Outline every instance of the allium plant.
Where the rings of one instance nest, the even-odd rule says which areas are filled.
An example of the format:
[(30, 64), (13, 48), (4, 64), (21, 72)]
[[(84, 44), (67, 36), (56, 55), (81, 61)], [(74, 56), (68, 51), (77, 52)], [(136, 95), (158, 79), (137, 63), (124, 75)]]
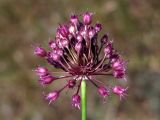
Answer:
[[(52, 91), (45, 95), (45, 99), (48, 100), (49, 104), (57, 100), (64, 89), (71, 89), (75, 88), (77, 89), (73, 95), (71, 99), (72, 99), (72, 106), (82, 110), (82, 120), (86, 120), (86, 82), (90, 82), (97, 88), (97, 92), (104, 98), (106, 98), (112, 93), (118, 95), (122, 99), (126, 94), (127, 88), (120, 85), (111, 86), (107, 86), (102, 82), (95, 78), (99, 75), (108, 76), (112, 76), (118, 79), (125, 79), (126, 75), (126, 63), (122, 57), (113, 47), (113, 42), (109, 40), (108, 34), (104, 34), (99, 40), (98, 35), (102, 28), (102, 26), (99, 22), (94, 25), (91, 25), (92, 21), (93, 13), (89, 12), (86, 12), (81, 15), (82, 19), (81, 21), (78, 15), (71, 15), (70, 20), (68, 23), (60, 25), (57, 29), (56, 35), (54, 39), (50, 39), (48, 44), (50, 49), (47, 51), (39, 45), (34, 47), (34, 54), (42, 58), (46, 59), (48, 63), (52, 66), (57, 69), (61, 69), (63, 71), (59, 72), (61, 76), (56, 76), (56, 72), (50, 71), (45, 67), (39, 66), (34, 70), (39, 77), (39, 82), (43, 87), (61, 79), (63, 80), (67, 80), (66, 84), (59, 89)], [(78, 93), (81, 89), (81, 95)]]

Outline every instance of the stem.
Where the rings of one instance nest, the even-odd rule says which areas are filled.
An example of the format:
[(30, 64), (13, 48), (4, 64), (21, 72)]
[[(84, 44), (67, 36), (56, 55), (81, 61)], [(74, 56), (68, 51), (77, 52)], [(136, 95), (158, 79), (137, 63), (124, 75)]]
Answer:
[(82, 116), (82, 120), (86, 120), (86, 116), (87, 112), (86, 113), (87, 109), (86, 111), (87, 107), (86, 109), (86, 103), (87, 99), (86, 96), (87, 98), (86, 93), (86, 80), (82, 80), (81, 85), (81, 108)]

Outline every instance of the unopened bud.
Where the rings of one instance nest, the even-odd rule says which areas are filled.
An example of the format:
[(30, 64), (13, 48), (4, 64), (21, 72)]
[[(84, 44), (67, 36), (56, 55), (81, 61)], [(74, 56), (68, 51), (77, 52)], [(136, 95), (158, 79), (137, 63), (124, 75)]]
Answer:
[(93, 13), (89, 12), (87, 12), (83, 14), (83, 21), (85, 25), (87, 25), (91, 24), (92, 20)]

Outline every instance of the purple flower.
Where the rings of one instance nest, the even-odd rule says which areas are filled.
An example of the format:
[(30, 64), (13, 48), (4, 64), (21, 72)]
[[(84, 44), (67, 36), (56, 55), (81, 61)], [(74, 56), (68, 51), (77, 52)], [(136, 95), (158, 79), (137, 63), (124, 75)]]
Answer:
[(80, 109), (80, 105), (81, 99), (79, 95), (77, 94), (76, 94), (72, 96), (72, 106), (76, 107), (76, 108)]
[(66, 25), (60, 25), (57, 30), (57, 37), (64, 38), (66, 38), (69, 34), (68, 26)]
[(78, 16), (74, 15), (71, 15), (70, 20), (71, 23), (75, 25), (79, 24), (78, 23)]
[(82, 43), (80, 42), (78, 43), (76, 43), (75, 48), (76, 52), (79, 54), (82, 47)]
[(74, 80), (69, 80), (68, 83), (68, 88), (72, 88), (76, 85), (76, 81)]
[(74, 35), (76, 34), (75, 31), (76, 33), (76, 29), (75, 25), (71, 24), (69, 27), (69, 32)]
[(102, 86), (101, 85), (98, 89), (99, 94), (103, 97), (105, 98), (105, 97), (109, 96), (109, 91), (106, 87)]
[(112, 63), (113, 75), (114, 77), (119, 78), (124, 78), (125, 77), (126, 67), (126, 62), (125, 61), (121, 59), (118, 59)]
[[(125, 79), (126, 73), (126, 63), (122, 57), (114, 48), (113, 43), (109, 38), (108, 34), (103, 35), (99, 40), (98, 36), (103, 26), (99, 23), (92, 25), (92, 21), (93, 13), (89, 12), (85, 12), (82, 16), (82, 20), (81, 22), (77, 15), (72, 15), (69, 22), (63, 25), (58, 26), (55, 38), (51, 38), (49, 42), (49, 50), (47, 51), (43, 48), (39, 46), (35, 47), (34, 54), (38, 56), (42, 57), (53, 67), (58, 69), (58, 71), (49, 72), (47, 68), (43, 67), (37, 67), (35, 71), (39, 77), (39, 81), (41, 85), (50, 85), (54, 81), (65, 80), (67, 81), (63, 86), (59, 85), (59, 89), (46, 95), (46, 98), (50, 103), (56, 100), (61, 92), (66, 89), (76, 89), (76, 91), (72, 97), (72, 105), (75, 107), (80, 108), (80, 101), (79, 90), (81, 86), (81, 82), (84, 78), (87, 82), (91, 82), (97, 89), (98, 93), (103, 97), (108, 97), (112, 92), (122, 97), (125, 95), (127, 89), (122, 88), (117, 86), (113, 87), (112, 91), (109, 90), (110, 86), (106, 87), (102, 81), (96, 79), (96, 76), (102, 75), (108, 77), (106, 76), (111, 76), (117, 78)], [(104, 55), (99, 55), (102, 53)]]
[(54, 61), (57, 62), (60, 60), (60, 56), (61, 55), (57, 54), (57, 50), (53, 51), (55, 52), (51, 52), (49, 57)]
[(37, 45), (34, 49), (34, 54), (41, 57), (45, 57), (47, 53), (46, 52), (42, 47), (38, 46)]
[(50, 48), (53, 49), (53, 50), (57, 48), (57, 43), (55, 41), (51, 40), (50, 39), (49, 44)]
[(113, 51), (113, 47), (111, 43), (108, 43), (104, 49), (104, 51), (106, 58), (111, 58)]
[(49, 93), (45, 96), (45, 98), (48, 102), (49, 100), (49, 104), (54, 101), (57, 100), (58, 96), (59, 98), (59, 92), (57, 91), (53, 91)]
[(48, 74), (48, 69), (44, 67), (43, 67), (40, 66), (36, 68), (35, 71), (38, 76), (44, 76)]
[(108, 35), (106, 34), (102, 36), (104, 37), (101, 38), (101, 43), (103, 44), (107, 44), (109, 42), (108, 37)]
[(95, 28), (94, 27), (90, 27), (88, 31), (88, 37), (91, 39), (95, 36), (96, 32)]
[(82, 42), (83, 38), (79, 33), (76, 37), (76, 38), (78, 42)]
[(101, 28), (102, 30), (102, 25), (99, 23), (98, 22), (95, 26), (96, 33), (100, 32)]
[(89, 12), (87, 12), (83, 14), (83, 21), (85, 25), (87, 25), (91, 24), (92, 20), (93, 13)]
[(53, 80), (57, 79), (52, 76), (48, 74), (49, 75), (43, 76), (41, 76), (39, 81), (41, 85), (44, 85), (49, 84), (53, 82)]
[(121, 86), (114, 86), (112, 89), (113, 93), (119, 96), (120, 97), (120, 101), (126, 94), (127, 96), (126, 92), (128, 88), (124, 88)]

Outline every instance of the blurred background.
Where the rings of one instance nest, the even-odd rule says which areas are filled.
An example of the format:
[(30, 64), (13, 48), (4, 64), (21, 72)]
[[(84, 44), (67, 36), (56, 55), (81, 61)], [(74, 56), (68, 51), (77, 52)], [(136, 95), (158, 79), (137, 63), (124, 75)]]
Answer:
[[(94, 22), (98, 21), (103, 24), (103, 28), (102, 33), (108, 32), (110, 36), (115, 42), (115, 46), (125, 57), (129, 61), (128, 66), (128, 83), (129, 89), (127, 98), (123, 101), (120, 101), (118, 97), (112, 96), (104, 103), (102, 98), (98, 95), (96, 90), (92, 85), (88, 85), (88, 120), (160, 120), (160, 37), (160, 0), (0, 0), (0, 120), (80, 120), (81, 116), (80, 111), (71, 107), (70, 92), (66, 92), (53, 104), (49, 106), (42, 98), (42, 93), (43, 89), (39, 86), (37, 77), (32, 70), (34, 69), (36, 65), (47, 65), (47, 62), (34, 56), (33, 55), (33, 50), (31, 46), (36, 43), (41, 43), (43, 47), (47, 47), (49, 37), (54, 37), (56, 29), (59, 23), (62, 23), (69, 19), (71, 13), (81, 14), (85, 11), (90, 11), (95, 12)], [(102, 80), (107, 81), (106, 77)]]

